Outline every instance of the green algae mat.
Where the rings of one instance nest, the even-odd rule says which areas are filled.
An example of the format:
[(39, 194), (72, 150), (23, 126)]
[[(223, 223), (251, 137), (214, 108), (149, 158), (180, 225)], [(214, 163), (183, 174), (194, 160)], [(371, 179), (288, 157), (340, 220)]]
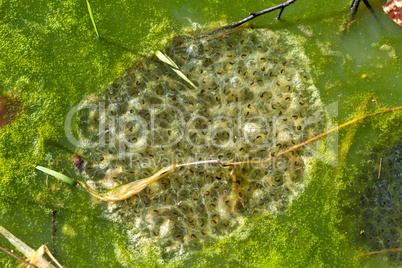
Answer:
[[(2, 1), (0, 11), (0, 225), (35, 250), (45, 244), (63, 267), (134, 267), (138, 266), (213, 267), (243, 266), (248, 267), (307, 267), (326, 266), (349, 267), (395, 267), (401, 265), (401, 215), (402, 111), (393, 111), (368, 118), (276, 158), (281, 152), (351, 120), (380, 111), (402, 106), (401, 76), (402, 30), (381, 9), (382, 1), (370, 1), (378, 18), (373, 17), (362, 3), (354, 21), (344, 26), (351, 1), (305, 1), (299, 0), (285, 9), (279, 22), (274, 11), (252, 20), (247, 27), (223, 34), (204, 36), (206, 32), (239, 20), (254, 12), (279, 4), (275, 1), (153, 1), (145, 3), (132, 1), (91, 1), (90, 13), (86, 1), (42, 2)], [(154, 180), (144, 190), (115, 202), (105, 202), (96, 197), (123, 191), (120, 187), (148, 177)], [(35, 169), (38, 165), (54, 170), (83, 183), (88, 191), (78, 185), (71, 185)], [(15, 267), (21, 262), (0, 250), (1, 267)], [(7, 239), (0, 236), (0, 246), (26, 259)], [(275, 161), (256, 163), (273, 156)]]

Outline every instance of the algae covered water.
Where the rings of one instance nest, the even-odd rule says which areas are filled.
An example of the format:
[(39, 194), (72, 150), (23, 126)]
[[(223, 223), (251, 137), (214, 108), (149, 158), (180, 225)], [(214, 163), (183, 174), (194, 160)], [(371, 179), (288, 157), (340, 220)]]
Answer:
[[(263, 158), (339, 124), (379, 109), (395, 107), (401, 104), (400, 72), (401, 30), (381, 12), (380, 1), (372, 3), (379, 17), (377, 22), (363, 6), (345, 36), (341, 31), (350, 1), (316, 3), (312, 1), (298, 2), (285, 9), (281, 22), (270, 13), (251, 22), (254, 28), (196, 43), (194, 38), (215, 21), (217, 26), (242, 19), (247, 13), (278, 4), (273, 2), (204, 2), (153, 2), (149, 4), (122, 2), (112, 5), (101, 2), (90, 2), (101, 38), (96, 38), (85, 2), (41, 3), (10, 2), (1, 4), (5, 15), (1, 22), (1, 55), (2, 97), (18, 101), (23, 107), (8, 125), (0, 129), (1, 143), (0, 224), (34, 249), (46, 243), (64, 267), (169, 265), (176, 266), (331, 266), (398, 266), (401, 260), (398, 252), (358, 257), (362, 253), (400, 248), (400, 223), (398, 214), (400, 206), (400, 112), (375, 117), (314, 144), (314, 150), (299, 150), (295, 156), (282, 157), (280, 170), (253, 166), (238, 170), (235, 177), (232, 169), (215, 166), (196, 166), (164, 178), (139, 195), (119, 203), (99, 202), (79, 187), (71, 187), (34, 170), (35, 165), (42, 165), (87, 182), (98, 192), (142, 176), (146, 177), (172, 162), (169, 157), (174, 154), (176, 163), (213, 159), (232, 161)], [(184, 114), (180, 116), (171, 109), (154, 110), (153, 119), (160, 131), (155, 132), (148, 144), (174, 144), (161, 153), (162, 147), (155, 149), (140, 146), (141, 129), (133, 121), (118, 125), (110, 117), (118, 114), (123, 119), (131, 113), (151, 121), (150, 104), (180, 107)], [(111, 114), (104, 119), (109, 131), (115, 126), (122, 126), (115, 136), (104, 135), (124, 147), (108, 148), (93, 144), (99, 137), (99, 113), (84, 109), (66, 126), (65, 121), (72, 109), (103, 102)], [(189, 84), (152, 54), (158, 49), (169, 55), (196, 88)], [(193, 132), (180, 145), (175, 141), (181, 131), (176, 122), (192, 123)], [(71, 157), (78, 152), (86, 162), (82, 175), (76, 173)], [(148, 165), (144, 161), (127, 168), (123, 161), (150, 159), (157, 156), (159, 165)], [(14, 267), (19, 262), (0, 251), (3, 267)], [(232, 128), (237, 110), (248, 120), (238, 128)], [(275, 120), (275, 133), (264, 133), (266, 117)], [(89, 146), (79, 146), (68, 139), (69, 133)], [(56, 232), (53, 238), (52, 211), (57, 211), (55, 221)], [(1, 247), (12, 249), (8, 241), (0, 237)], [(214, 126), (206, 136), (204, 123)], [(209, 148), (196, 148), (207, 144), (204, 140), (213, 142)], [(184, 28), (199, 29), (189, 35)], [(312, 124), (300, 124), (301, 119), (310, 120)]]

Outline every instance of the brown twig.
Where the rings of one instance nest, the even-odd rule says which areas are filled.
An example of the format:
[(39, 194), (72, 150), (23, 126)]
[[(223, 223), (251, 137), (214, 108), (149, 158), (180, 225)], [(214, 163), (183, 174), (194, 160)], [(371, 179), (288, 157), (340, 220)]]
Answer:
[(280, 11), (277, 18), (279, 20), (281, 16), (284, 9), (291, 4), (297, 1), (295, 0), (288, 0), (288, 1), (273, 7), (257, 12), (250, 12), (248, 17), (245, 18), (235, 23), (221, 27), (213, 31), (212, 33), (215, 33), (225, 29), (232, 29), (237, 27), (257, 17), (276, 10), (280, 8)]
[(18, 260), (32, 267), (37, 268), (39, 267), (35, 265), (31, 263), (30, 263), (27, 261), (19, 257), (13, 253), (0, 246), (0, 250), (1, 250)]
[(369, 255), (380, 254), (388, 252), (398, 252), (402, 251), (402, 248), (396, 248), (387, 250), (379, 251), (375, 251), (361, 254), (356, 257), (368, 256)]
[(382, 158), (380, 158), (379, 170), (378, 179), (380, 179), (381, 169), (382, 162)]

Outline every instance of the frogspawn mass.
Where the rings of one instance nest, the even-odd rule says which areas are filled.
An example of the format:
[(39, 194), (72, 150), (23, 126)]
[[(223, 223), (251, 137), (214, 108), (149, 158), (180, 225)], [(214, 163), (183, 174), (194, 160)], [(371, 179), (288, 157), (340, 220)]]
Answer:
[[(165, 166), (183, 163), (214, 159), (224, 162), (246, 161), (266, 158), (315, 136), (324, 130), (325, 115), (309, 70), (309, 61), (304, 52), (300, 40), (285, 31), (277, 32), (264, 29), (257, 30), (243, 29), (226, 34), (197, 39), (178, 37), (165, 51), (193, 84), (187, 82), (154, 55), (138, 58), (129, 70), (107, 86), (102, 97), (85, 98), (81, 103), (78, 117), (79, 135), (81, 145), (80, 154), (86, 162), (81, 173), (85, 178), (87, 186), (98, 192), (107, 191), (119, 185), (150, 176)], [(128, 227), (137, 246), (155, 245), (163, 251), (172, 252), (182, 249), (197, 249), (213, 240), (230, 235), (242, 223), (244, 218), (254, 214), (274, 214), (285, 209), (294, 197), (300, 193), (306, 182), (306, 160), (315, 153), (313, 146), (305, 146), (264, 164), (246, 164), (234, 167), (225, 167), (218, 164), (202, 164), (183, 167), (153, 183), (137, 195), (123, 201), (109, 203), (108, 217)]]

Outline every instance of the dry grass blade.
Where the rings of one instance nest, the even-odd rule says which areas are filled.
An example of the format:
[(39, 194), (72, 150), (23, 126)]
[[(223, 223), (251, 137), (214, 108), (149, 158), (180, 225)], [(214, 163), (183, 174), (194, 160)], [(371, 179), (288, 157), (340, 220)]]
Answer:
[(168, 56), (164, 54), (160, 51), (159, 50), (155, 52), (155, 54), (158, 58), (160, 60), (165, 63), (169, 65), (173, 68), (179, 69), (179, 68), (173, 60)]
[[(31, 248), (22, 241), (16, 237), (4, 228), (4, 227), (0, 226), (0, 233), (24, 255), (30, 260), (35, 260), (33, 264), (37, 264), (38, 267), (43, 268), (56, 268), (41, 256), (44, 254), (37, 254), (37, 252)], [(37, 251), (40, 253), (39, 250)]]
[(382, 159), (381, 157), (380, 159), (379, 168), (378, 179), (380, 179), (381, 173)]
[(160, 51), (159, 50), (155, 52), (155, 55), (163, 62), (171, 66), (171, 69), (176, 72), (179, 76), (193, 87), (196, 89), (198, 89), (187, 77), (184, 73), (179, 70), (179, 68), (175, 62), (168, 56), (164, 54)]
[(63, 267), (57, 260), (53, 255), (46, 245), (43, 245), (38, 249), (37, 254), (39, 254), (43, 255), (45, 252), (59, 268), (63, 268)]
[(78, 181), (78, 183), (92, 195), (104, 201), (112, 201), (112, 202), (124, 200), (140, 192), (152, 183), (169, 174), (175, 171), (177, 166), (175, 164), (170, 166), (162, 169), (158, 172), (153, 175), (153, 176), (126, 184), (118, 186), (113, 189), (109, 191), (103, 196), (90, 189), (82, 182)]
[(198, 89), (185, 75), (185, 74), (180, 71), (180, 70), (172, 68), (172, 70), (176, 72), (179, 76), (193, 87), (196, 89)]

